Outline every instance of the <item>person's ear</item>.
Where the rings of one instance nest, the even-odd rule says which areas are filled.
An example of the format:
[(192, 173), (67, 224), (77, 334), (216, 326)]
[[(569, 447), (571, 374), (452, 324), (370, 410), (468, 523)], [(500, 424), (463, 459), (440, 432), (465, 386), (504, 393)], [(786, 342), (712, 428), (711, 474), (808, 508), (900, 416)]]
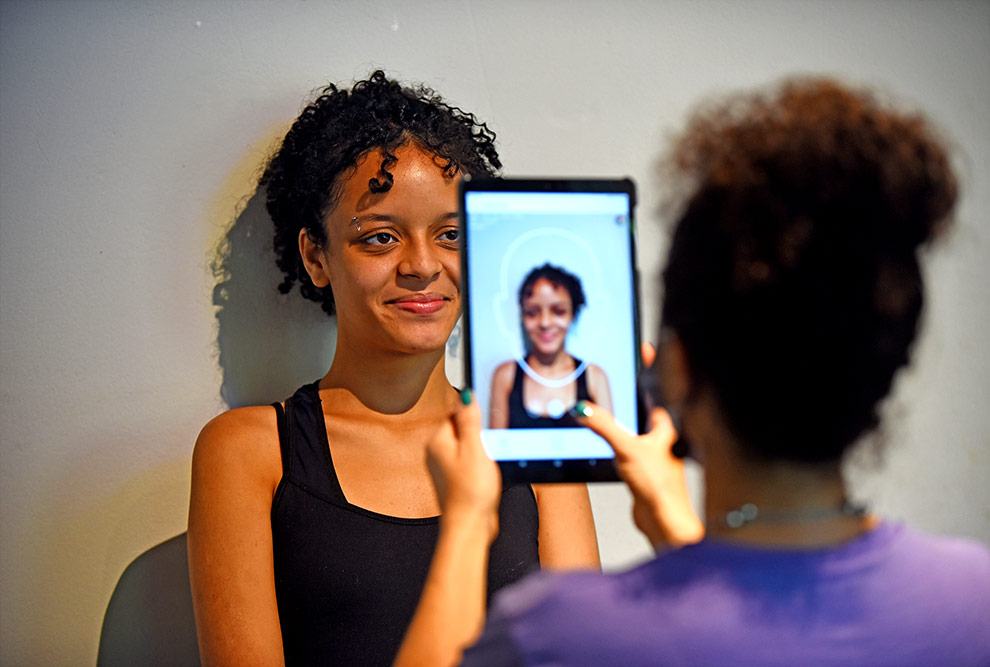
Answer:
[(321, 288), (330, 284), (330, 275), (327, 257), (323, 247), (311, 238), (306, 229), (302, 228), (299, 234), (299, 251), (305, 268), (314, 286)]
[(689, 361), (682, 341), (676, 333), (670, 332), (662, 338), (659, 348), (659, 365), (660, 383), (663, 389), (664, 401), (670, 406), (681, 406), (687, 401), (691, 391), (692, 378)]

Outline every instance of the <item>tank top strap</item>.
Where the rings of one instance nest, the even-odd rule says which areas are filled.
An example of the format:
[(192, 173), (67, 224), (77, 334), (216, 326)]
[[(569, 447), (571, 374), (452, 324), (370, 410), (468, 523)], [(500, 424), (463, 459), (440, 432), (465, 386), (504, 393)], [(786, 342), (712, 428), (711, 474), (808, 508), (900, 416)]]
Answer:
[(302, 387), (286, 400), (284, 412), (284, 426), (279, 423), (279, 437), (283, 463), (283, 478), (289, 480), (310, 492), (335, 504), (346, 506), (347, 502), (342, 491), (333, 466), (321, 401), (318, 391), (318, 381)]
[(525, 373), (520, 364), (516, 360), (515, 365), (515, 373), (511, 392), (517, 392), (521, 400), (523, 385), (523, 380)]
[[(587, 367), (576, 379), (577, 400), (591, 400), (591, 398), (587, 388)], [(578, 367), (583, 363), (580, 359), (574, 357), (575, 366)]]
[[(276, 410), (277, 427), (280, 449), (283, 474), (288, 470), (292, 447), (291, 444), (291, 438), (287, 424), (286, 411), (281, 402), (274, 402), (270, 405)], [(287, 399), (286, 406), (288, 406), (291, 399)]]

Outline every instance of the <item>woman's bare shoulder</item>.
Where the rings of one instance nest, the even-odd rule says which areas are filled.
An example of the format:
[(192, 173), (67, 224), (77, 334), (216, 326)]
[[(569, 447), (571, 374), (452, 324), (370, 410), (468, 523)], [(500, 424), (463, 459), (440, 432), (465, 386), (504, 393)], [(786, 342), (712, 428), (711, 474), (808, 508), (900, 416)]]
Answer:
[(208, 422), (201, 431), (200, 438), (204, 438), (211, 442), (221, 442), (232, 441), (232, 445), (239, 443), (243, 445), (248, 445), (254, 440), (268, 436), (277, 437), (277, 427), (276, 410), (271, 406), (248, 406), (229, 410), (218, 415)]
[(195, 467), (211, 467), (215, 465), (234, 466), (241, 469), (247, 468), (264, 477), (281, 476), (281, 457), (275, 408), (268, 406), (251, 406), (232, 409), (215, 417), (203, 427), (196, 442), (193, 459)]
[(611, 392), (609, 380), (605, 371), (600, 367), (594, 364), (589, 364), (587, 371), (587, 385), (589, 394), (592, 400), (610, 411), (613, 409), (611, 398)]
[(590, 379), (598, 381), (603, 380), (607, 382), (608, 378), (606, 372), (599, 366), (597, 364), (589, 363), (586, 370)]
[(507, 391), (511, 388), (515, 380), (516, 364), (515, 360), (509, 360), (501, 363), (497, 366), (492, 376), (492, 383), (493, 391), (501, 389)]
[(508, 360), (499, 364), (496, 368), (493, 374), (493, 377), (500, 380), (504, 380), (508, 379), (510, 382), (514, 379), (517, 363), (513, 360)]

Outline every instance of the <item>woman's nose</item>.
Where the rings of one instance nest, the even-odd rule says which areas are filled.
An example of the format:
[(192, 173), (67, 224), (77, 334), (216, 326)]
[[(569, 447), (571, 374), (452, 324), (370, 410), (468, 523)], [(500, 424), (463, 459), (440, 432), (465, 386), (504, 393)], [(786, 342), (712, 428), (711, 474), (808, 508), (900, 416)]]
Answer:
[(442, 264), (438, 255), (438, 250), (431, 242), (412, 241), (404, 249), (398, 267), (399, 274), (423, 280), (427, 280), (436, 276), (442, 270)]

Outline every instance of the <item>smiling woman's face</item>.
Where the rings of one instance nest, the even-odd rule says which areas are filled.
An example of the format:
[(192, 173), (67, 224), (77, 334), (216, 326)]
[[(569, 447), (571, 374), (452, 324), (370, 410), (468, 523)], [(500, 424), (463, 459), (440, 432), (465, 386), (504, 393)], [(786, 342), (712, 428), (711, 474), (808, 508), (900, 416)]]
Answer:
[(531, 291), (522, 301), (522, 314), (523, 326), (530, 343), (530, 350), (542, 356), (552, 356), (563, 350), (567, 333), (574, 319), (571, 297), (566, 288), (555, 284), (545, 278), (539, 278), (533, 284)]
[(404, 353), (419, 353), (442, 349), (460, 313), (459, 275), (458, 178), (446, 177), (435, 156), (410, 143), (393, 151), (398, 161), (388, 169), (395, 177), (390, 191), (372, 194), (367, 186), (370, 179), (378, 176), (382, 153), (374, 150), (362, 159), (340, 185), (340, 198), (326, 219), (328, 241), (325, 248), (314, 250), (301, 241), (302, 255), (315, 285), (332, 285), (338, 316), (338, 342), (368, 351), (375, 348)]

